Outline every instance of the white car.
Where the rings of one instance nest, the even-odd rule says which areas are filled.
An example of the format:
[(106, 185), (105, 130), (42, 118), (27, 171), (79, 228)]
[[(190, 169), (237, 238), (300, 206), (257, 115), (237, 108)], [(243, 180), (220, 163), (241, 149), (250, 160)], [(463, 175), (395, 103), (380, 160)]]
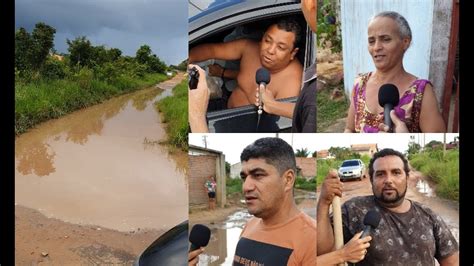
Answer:
[(362, 178), (365, 178), (366, 174), (366, 168), (364, 162), (361, 161), (363, 160), (357, 159), (353, 159), (349, 160), (345, 160), (342, 164), (338, 170), (338, 174), (341, 181), (349, 180), (351, 179), (355, 179), (362, 180)]

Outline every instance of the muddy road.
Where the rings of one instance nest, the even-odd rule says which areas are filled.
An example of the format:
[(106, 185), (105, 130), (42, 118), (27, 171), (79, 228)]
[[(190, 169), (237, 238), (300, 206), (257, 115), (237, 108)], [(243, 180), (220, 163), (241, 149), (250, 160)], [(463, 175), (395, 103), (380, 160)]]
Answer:
[(170, 90), (184, 78), (181, 73), (174, 78), (150, 88), (117, 97), (100, 104), (42, 124), (17, 138), (15, 142), (15, 260), (18, 265), (35, 265), (44, 263), (48, 265), (93, 264), (131, 264), (142, 251), (161, 234), (187, 218), (187, 196), (186, 179), (187, 155), (178, 151), (170, 153), (166, 147), (157, 143), (166, 140), (166, 133), (154, 104), (158, 100), (172, 94)]

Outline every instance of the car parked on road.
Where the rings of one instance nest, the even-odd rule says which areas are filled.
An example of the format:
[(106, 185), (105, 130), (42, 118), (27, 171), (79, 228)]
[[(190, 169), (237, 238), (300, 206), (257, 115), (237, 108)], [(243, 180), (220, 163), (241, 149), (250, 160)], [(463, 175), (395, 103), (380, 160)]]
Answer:
[[(189, 36), (189, 48), (204, 43), (225, 42), (231, 35), (233, 39), (238, 37), (260, 39), (267, 27), (280, 18), (291, 16), (297, 19), (303, 30), (303, 35), (297, 57), (305, 70), (316, 61), (316, 36), (307, 25), (301, 10), (300, 1), (296, 0), (262, 0), (258, 1), (232, 0), (221, 1), (217, 0), (213, 2), (207, 1), (190, 1)], [(225, 87), (218, 84), (218, 95), (210, 100), (207, 112), (207, 119), (209, 131), (218, 133), (225, 132), (240, 133), (263, 132), (291, 132), (292, 119), (270, 114), (264, 112), (258, 122), (257, 106), (249, 105), (230, 109), (222, 108), (222, 96), (231, 94)], [(297, 96), (278, 100), (284, 102), (296, 102)], [(227, 60), (226, 64), (231, 62)], [(233, 82), (227, 80), (224, 82)]]
[(366, 177), (366, 167), (363, 161), (359, 159), (353, 159), (349, 160), (345, 160), (341, 165), (338, 170), (338, 174), (341, 181), (351, 180), (352, 179), (356, 179), (361, 180)]

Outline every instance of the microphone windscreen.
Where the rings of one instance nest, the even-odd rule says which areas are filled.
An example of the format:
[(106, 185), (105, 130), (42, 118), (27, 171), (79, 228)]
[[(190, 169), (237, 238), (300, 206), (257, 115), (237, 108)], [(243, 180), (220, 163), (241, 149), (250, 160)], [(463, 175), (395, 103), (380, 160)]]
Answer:
[(391, 84), (385, 84), (380, 87), (378, 94), (378, 97), (379, 105), (383, 107), (387, 104), (392, 104), (390, 105), (394, 106), (398, 105), (399, 101), (399, 93), (398, 89), (395, 85)]
[(364, 218), (364, 222), (363, 220), (364, 225), (369, 226), (370, 226), (373, 228), (377, 228), (380, 222), (381, 218), (381, 217), (380, 213), (374, 210), (369, 210), (371, 211), (368, 211)]
[(200, 224), (195, 224), (191, 230), (189, 237), (189, 240), (194, 246), (199, 247), (205, 247), (209, 243), (210, 235), (210, 230), (207, 226)]
[(263, 83), (268, 84), (270, 83), (270, 72), (266, 68), (262, 67), (258, 69), (256, 73), (256, 83), (259, 84)]

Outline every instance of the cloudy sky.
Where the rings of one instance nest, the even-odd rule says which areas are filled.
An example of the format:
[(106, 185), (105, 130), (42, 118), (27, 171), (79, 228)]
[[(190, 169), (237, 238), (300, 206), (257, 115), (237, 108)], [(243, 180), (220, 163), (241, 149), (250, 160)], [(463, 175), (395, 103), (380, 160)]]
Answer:
[[(293, 150), (306, 148), (311, 152), (327, 149), (331, 147), (350, 147), (351, 144), (362, 144), (377, 143), (379, 149), (388, 148), (392, 148), (401, 152), (405, 152), (408, 148), (408, 144), (410, 140), (410, 136), (414, 136), (414, 140), (422, 145), (428, 143), (432, 140), (443, 141), (443, 133), (419, 134), (391, 134), (387, 136), (389, 134), (354, 134), (332, 133), (306, 134), (296, 134), (286, 133), (278, 136), (293, 146)], [(225, 160), (232, 164), (236, 163), (240, 161), (240, 154), (247, 145), (259, 138), (266, 137), (275, 137), (275, 134), (202, 134), (194, 133), (189, 135), (189, 143), (196, 146), (204, 147), (203, 140), (203, 136), (207, 136), (208, 148), (221, 151), (225, 154)], [(445, 135), (447, 142), (453, 141), (455, 137), (460, 134), (449, 133)]]
[(184, 0), (58, 0), (15, 0), (15, 28), (24, 27), (30, 32), (38, 21), (44, 22), (56, 29), (55, 40), (55, 48), (58, 52), (67, 53), (66, 39), (72, 40), (79, 36), (85, 36), (95, 45), (104, 45), (111, 48), (119, 48), (124, 55), (134, 56), (138, 48), (144, 44), (149, 45), (154, 53), (168, 64), (178, 64), (187, 57), (188, 27), (188, 2)]

